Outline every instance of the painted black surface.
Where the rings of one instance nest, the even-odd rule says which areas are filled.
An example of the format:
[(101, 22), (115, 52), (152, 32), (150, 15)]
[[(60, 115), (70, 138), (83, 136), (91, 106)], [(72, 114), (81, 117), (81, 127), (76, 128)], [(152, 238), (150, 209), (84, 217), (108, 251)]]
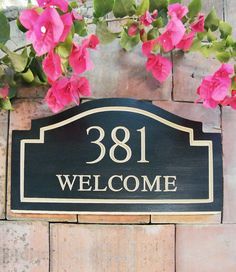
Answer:
[[(103, 99), (85, 103), (81, 105), (54, 116), (32, 121), (32, 129), (28, 131), (13, 131), (12, 150), (11, 210), (74, 212), (195, 212), (222, 211), (222, 158), (221, 135), (216, 133), (202, 133), (202, 123), (191, 121), (181, 118), (148, 103), (129, 99)], [(174, 123), (194, 130), (194, 139), (212, 141), (213, 147), (214, 201), (210, 203), (192, 204), (173, 204), (169, 203), (163, 204), (120, 204), (112, 203), (108, 204), (76, 203), (57, 203), (21, 202), (20, 197), (20, 142), (25, 139), (39, 139), (40, 128), (55, 124), (81, 113), (94, 109), (112, 106), (130, 107), (144, 110)], [(25, 163), (24, 176), (25, 180), (24, 189), (26, 198), (81, 199), (126, 199), (139, 200), (152, 199), (157, 200), (190, 199), (201, 199), (208, 198), (209, 191), (208, 180), (208, 146), (189, 146), (189, 133), (181, 131), (145, 116), (133, 112), (109, 111), (90, 115), (59, 128), (51, 130), (45, 132), (45, 143), (25, 144)], [(105, 187), (110, 176), (115, 175), (134, 175), (138, 177), (145, 175), (152, 181), (156, 175), (166, 176), (176, 176), (177, 192), (141, 192), (142, 188), (132, 193), (126, 191), (114, 192), (108, 189), (106, 192), (78, 191), (78, 185), (76, 181), (71, 191), (67, 188), (63, 191), (55, 174), (72, 175), (100, 175), (100, 184), (101, 188)], [(133, 154), (130, 160), (124, 163), (114, 163), (109, 156), (109, 151), (113, 144), (111, 137), (111, 131), (118, 126), (127, 127), (131, 135), (127, 144), (131, 149)], [(103, 160), (95, 164), (86, 164), (99, 156), (99, 148), (90, 142), (98, 139), (97, 131), (92, 131), (87, 135), (86, 130), (93, 126), (103, 127), (106, 135), (102, 142), (107, 150)], [(146, 158), (150, 163), (137, 163), (140, 158), (140, 134), (136, 130), (146, 126)], [(118, 147), (114, 155), (120, 160), (124, 158), (126, 154), (122, 148)], [(118, 131), (117, 137), (122, 140), (124, 136), (123, 131)]]

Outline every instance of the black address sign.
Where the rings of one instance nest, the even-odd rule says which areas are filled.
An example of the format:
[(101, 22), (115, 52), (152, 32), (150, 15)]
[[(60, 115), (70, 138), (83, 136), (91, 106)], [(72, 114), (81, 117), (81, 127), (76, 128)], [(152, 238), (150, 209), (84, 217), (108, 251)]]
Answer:
[(12, 148), (11, 207), (14, 212), (49, 213), (202, 213), (211, 213), (222, 212), (222, 158), (221, 135), (217, 133), (203, 133), (201, 123), (183, 119), (148, 103), (129, 99), (103, 99), (88, 102), (59, 114), (42, 119), (32, 121), (32, 127), (30, 131), (13, 131)]

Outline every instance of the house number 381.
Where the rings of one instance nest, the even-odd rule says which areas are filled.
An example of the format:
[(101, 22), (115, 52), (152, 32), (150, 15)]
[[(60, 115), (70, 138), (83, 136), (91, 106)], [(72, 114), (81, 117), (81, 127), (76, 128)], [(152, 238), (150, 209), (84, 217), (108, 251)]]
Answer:
[[(130, 132), (127, 128), (122, 126), (118, 126), (113, 129), (111, 133), (111, 139), (112, 139), (114, 143), (111, 147), (109, 151), (109, 155), (112, 161), (113, 161), (117, 163), (123, 163), (127, 162), (131, 159), (132, 155), (132, 151), (130, 147), (127, 143), (129, 141), (130, 137)], [(98, 126), (94, 126), (90, 127), (86, 130), (88, 136), (91, 130), (97, 130), (99, 134), (99, 136), (95, 141), (91, 141), (91, 143), (97, 145), (100, 149), (100, 153), (96, 160), (85, 162), (88, 164), (94, 164), (100, 162), (104, 157), (106, 153), (106, 148), (102, 142), (105, 136), (105, 132), (103, 128)], [(136, 131), (139, 132), (141, 136), (140, 147), (140, 152), (141, 156), (140, 160), (136, 161), (139, 163), (147, 163), (150, 161), (146, 160), (146, 132), (145, 127), (141, 128)], [(118, 159), (115, 154), (118, 148), (122, 148), (126, 153), (125, 157), (122, 159)], [(124, 135), (123, 139), (119, 139), (117, 136), (117, 131), (123, 131)]]

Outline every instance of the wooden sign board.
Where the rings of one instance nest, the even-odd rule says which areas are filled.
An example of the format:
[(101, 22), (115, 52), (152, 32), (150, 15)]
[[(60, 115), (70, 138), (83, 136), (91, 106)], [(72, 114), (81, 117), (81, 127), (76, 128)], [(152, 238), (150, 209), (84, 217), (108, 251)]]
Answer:
[(148, 103), (129, 99), (104, 99), (88, 102), (59, 114), (51, 117), (32, 121), (32, 129), (28, 131), (13, 131), (12, 150), (11, 208), (14, 212), (47, 213), (130, 213), (195, 213), (211, 213), (222, 212), (222, 156), (221, 135), (217, 133), (202, 133), (202, 123), (187, 120), (174, 115)]

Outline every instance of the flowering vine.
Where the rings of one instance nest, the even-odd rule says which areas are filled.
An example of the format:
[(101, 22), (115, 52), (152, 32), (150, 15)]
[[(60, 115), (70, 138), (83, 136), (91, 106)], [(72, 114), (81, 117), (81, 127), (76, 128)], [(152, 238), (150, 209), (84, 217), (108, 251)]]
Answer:
[[(94, 13), (92, 19), (84, 18), (80, 13), (80, 8), (85, 1), (68, 2), (67, 0), (37, 0), (37, 6), (31, 5), (20, 13), (17, 23), (19, 30), (25, 32), (28, 43), (25, 47), (13, 52), (5, 44), (10, 38), (10, 27), (6, 17), (0, 12), (1, 31), (0, 36), (0, 46), (3, 56), (0, 60), (0, 109), (12, 110), (11, 99), (15, 97), (19, 82), (24, 81), (30, 84), (39, 84), (50, 85), (44, 101), (56, 113), (72, 102), (79, 104), (80, 96), (89, 96), (91, 92), (89, 82), (83, 74), (93, 68), (93, 64), (90, 58), (90, 50), (96, 50), (100, 42), (104, 44), (120, 38), (120, 46), (128, 52), (142, 42), (142, 52), (146, 60), (146, 70), (151, 73), (161, 83), (167, 79), (172, 70), (172, 64), (168, 57), (170, 52), (177, 50), (185, 52), (198, 51), (207, 57), (214, 55), (222, 64), (215, 73), (204, 77), (197, 91), (200, 100), (205, 107), (214, 108), (218, 105), (231, 107), (236, 110), (236, 73), (235, 68), (232, 64), (236, 56), (236, 42), (232, 36), (232, 27), (226, 22), (219, 19), (214, 8), (207, 16), (201, 12), (201, 0), (191, 0), (188, 6), (183, 5), (180, 0), (144, 0), (140, 1), (130, 0), (93, 0)], [(111, 21), (121, 21), (122, 31), (114, 33), (108, 28)], [(88, 35), (88, 24), (96, 24), (96, 32)], [(110, 19), (106, 19), (108, 14)]]

